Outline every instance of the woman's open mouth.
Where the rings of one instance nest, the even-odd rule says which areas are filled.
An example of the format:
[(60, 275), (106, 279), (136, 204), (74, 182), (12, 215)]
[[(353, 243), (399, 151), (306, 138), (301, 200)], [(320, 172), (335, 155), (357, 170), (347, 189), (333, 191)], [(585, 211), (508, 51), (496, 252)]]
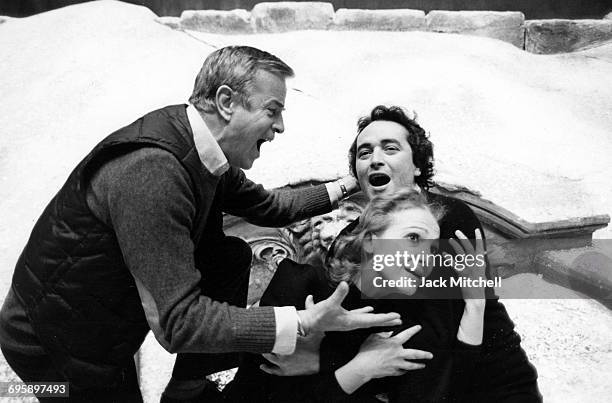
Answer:
[(370, 174), (368, 178), (369, 184), (373, 186), (373, 187), (377, 187), (384, 186), (390, 182), (390, 176), (384, 173), (372, 173), (374, 174)]

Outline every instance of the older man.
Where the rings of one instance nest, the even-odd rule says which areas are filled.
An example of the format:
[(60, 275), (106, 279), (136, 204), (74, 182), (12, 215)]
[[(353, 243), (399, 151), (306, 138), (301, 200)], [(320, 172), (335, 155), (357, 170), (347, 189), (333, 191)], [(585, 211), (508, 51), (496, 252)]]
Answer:
[[(102, 140), (78, 165), (38, 220), (16, 266), (12, 286), (1, 312), (0, 341), (6, 360), (24, 381), (69, 381), (71, 401), (141, 401), (133, 358), (150, 328), (167, 351), (180, 353), (271, 352), (285, 354), (293, 352), (298, 332), (367, 326), (400, 321), (397, 316), (344, 311), (339, 305), (347, 291), (345, 283), (331, 299), (299, 312), (293, 307), (243, 309), (232, 305), (245, 305), (250, 249), (243, 241), (223, 235), (222, 212), (242, 216), (257, 224), (280, 226), (302, 218), (327, 212), (338, 199), (356, 188), (356, 183), (348, 180), (292, 191), (268, 191), (248, 180), (241, 169), (248, 169), (259, 156), (262, 145), (284, 131), (282, 114), (286, 92), (285, 78), (293, 76), (291, 68), (275, 56), (251, 47), (227, 47), (214, 52), (204, 61), (188, 105), (169, 106), (150, 113)], [(189, 398), (202, 393), (202, 375), (224, 366), (227, 355), (179, 356), (167, 398)]]

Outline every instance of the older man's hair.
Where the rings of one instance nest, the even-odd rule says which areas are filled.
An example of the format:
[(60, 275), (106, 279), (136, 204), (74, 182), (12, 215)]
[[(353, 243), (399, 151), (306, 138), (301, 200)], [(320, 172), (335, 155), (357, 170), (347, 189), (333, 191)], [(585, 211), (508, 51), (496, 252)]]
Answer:
[(240, 102), (245, 108), (250, 109), (250, 91), (257, 71), (262, 70), (278, 76), (282, 78), (293, 77), (294, 73), (291, 67), (275, 56), (267, 52), (249, 46), (229, 46), (214, 51), (206, 58), (196, 78), (193, 92), (188, 101), (199, 110), (206, 112), (214, 112), (216, 103), (216, 92), (220, 86), (226, 85), (236, 92)]

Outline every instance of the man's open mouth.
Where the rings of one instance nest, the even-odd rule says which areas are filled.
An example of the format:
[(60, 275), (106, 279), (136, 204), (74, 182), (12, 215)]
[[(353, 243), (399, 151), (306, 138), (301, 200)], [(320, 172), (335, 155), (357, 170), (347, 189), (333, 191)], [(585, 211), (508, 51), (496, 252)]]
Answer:
[(369, 175), (368, 180), (370, 184), (371, 185), (375, 187), (383, 186), (390, 182), (390, 178), (391, 177), (386, 174), (382, 173), (374, 173)]
[(257, 141), (257, 147), (258, 151), (260, 151), (261, 145), (267, 141), (265, 139), (261, 139)]

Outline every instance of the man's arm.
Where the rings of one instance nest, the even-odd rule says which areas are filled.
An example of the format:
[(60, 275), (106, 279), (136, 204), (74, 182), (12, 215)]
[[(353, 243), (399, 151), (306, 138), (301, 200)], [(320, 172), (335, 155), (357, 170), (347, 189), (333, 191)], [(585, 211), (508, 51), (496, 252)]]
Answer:
[(273, 227), (285, 226), (299, 220), (329, 212), (337, 203), (339, 199), (357, 190), (357, 182), (351, 177), (347, 177), (322, 185), (293, 189), (283, 189), (267, 190), (247, 178), (242, 170), (231, 167), (224, 176), (226, 189), (225, 190), (224, 211), (233, 215), (244, 217), (250, 222), (257, 225)]
[[(297, 315), (293, 313), (277, 327), (277, 319), (282, 309), (270, 307), (240, 308), (217, 302), (201, 294), (201, 276), (194, 263), (194, 246), (190, 236), (195, 214), (195, 198), (191, 189), (189, 175), (170, 153), (154, 148), (145, 148), (127, 154), (107, 163), (92, 178), (88, 196), (88, 203), (99, 218), (113, 228), (125, 262), (134, 278), (151, 328), (162, 345), (171, 352), (226, 352), (239, 351), (261, 353), (273, 351), (286, 354), (293, 352), (296, 338)], [(344, 293), (338, 292), (329, 300), (322, 301), (299, 313), (307, 330), (315, 331), (338, 330), (394, 324), (399, 320), (396, 314), (375, 315), (365, 312), (346, 311), (340, 307)], [(277, 335), (286, 341), (276, 345)]]
[(190, 234), (195, 214), (195, 199), (190, 186), (188, 174), (177, 160), (169, 153), (160, 149), (146, 148), (127, 154), (105, 164), (92, 179), (88, 195), (88, 203), (99, 218), (114, 228), (125, 262), (136, 281), (149, 323), (160, 343), (171, 352), (224, 352), (233, 351), (268, 352), (272, 350), (275, 339), (275, 320), (274, 309), (270, 307), (254, 308), (248, 310), (213, 301), (202, 294), (199, 286), (201, 276), (194, 263), (194, 247)]

